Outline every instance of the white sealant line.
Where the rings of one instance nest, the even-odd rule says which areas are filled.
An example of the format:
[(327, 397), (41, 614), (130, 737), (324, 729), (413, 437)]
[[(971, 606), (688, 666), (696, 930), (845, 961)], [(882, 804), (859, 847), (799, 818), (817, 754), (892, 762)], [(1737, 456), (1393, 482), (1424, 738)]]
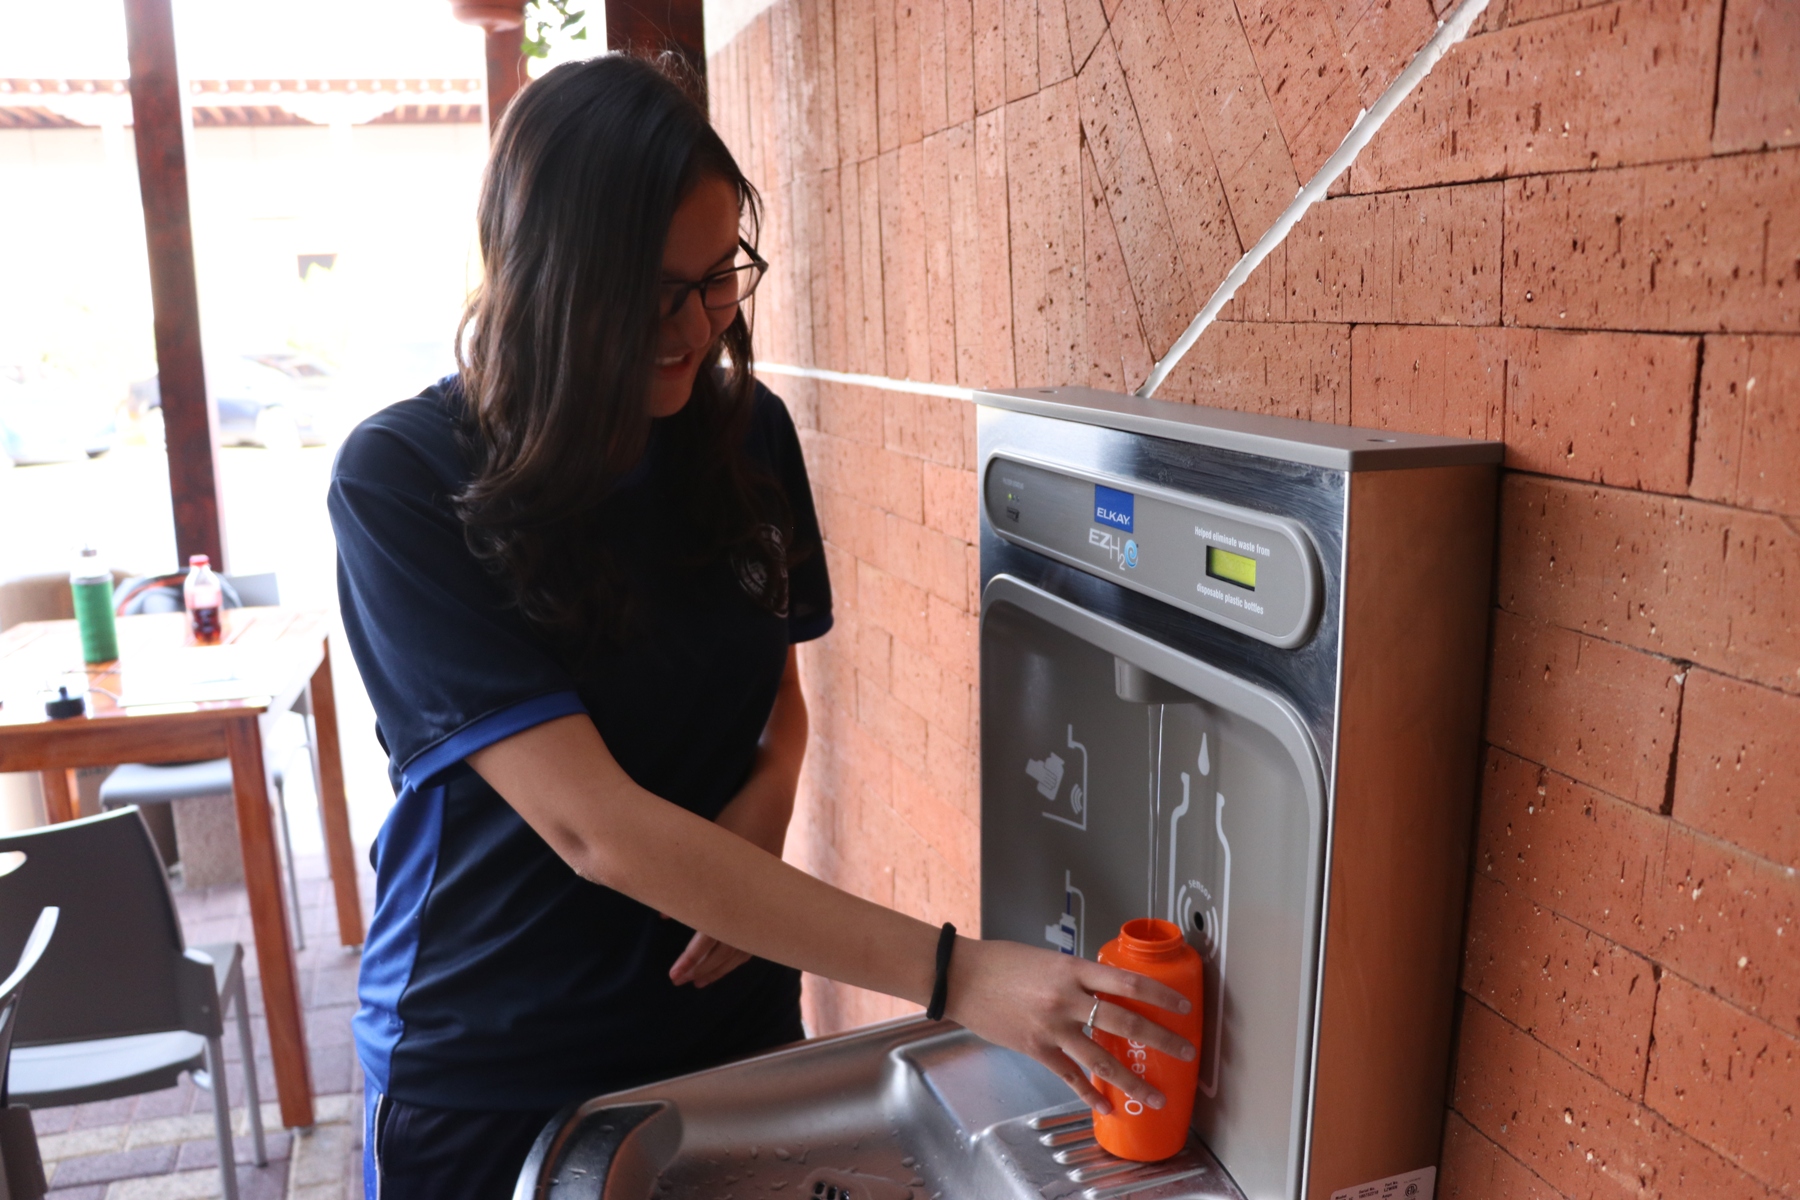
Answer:
[(757, 373), (767, 373), (906, 393), (930, 395), (944, 398), (973, 401), (976, 393), (974, 389), (952, 385), (916, 381), (866, 374), (841, 372), (825, 369), (756, 360), (753, 366)]
[(1150, 398), (1257, 266), (1283, 241), (1311, 207), (1347, 169), (1389, 117), (1453, 46), (1463, 40), (1490, 0), (1463, 0), (1369, 110), (1361, 113), (1336, 150), (1253, 247), (1233, 267), (1205, 305), (1165, 355), (1157, 362), (1136, 395)]

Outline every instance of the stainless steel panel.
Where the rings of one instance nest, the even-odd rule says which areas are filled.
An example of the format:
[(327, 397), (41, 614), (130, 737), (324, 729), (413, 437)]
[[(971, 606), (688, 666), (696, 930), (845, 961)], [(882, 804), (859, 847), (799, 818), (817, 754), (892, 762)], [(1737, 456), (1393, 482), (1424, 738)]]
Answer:
[(1298, 1191), (1307, 1110), (1325, 820), (1325, 785), (1310, 737), (1290, 705), (1270, 693), (1019, 581), (999, 575), (985, 589), (982, 618), (982, 935), (1053, 946), (1091, 958), (1126, 920), (1150, 914), (1179, 923), (1207, 965), (1200, 1079), (1194, 1127), (1248, 1197), (1290, 1197)]
[(589, 1101), (558, 1115), (540, 1135), (515, 1189), (514, 1200), (716, 1200), (731, 1196), (825, 1196), (831, 1188), (868, 1200), (1246, 1200), (1214, 1157), (1196, 1140), (1179, 1156), (1159, 1164), (1141, 1164), (1112, 1158), (1092, 1142), (1091, 1117), (1055, 1076), (1034, 1062), (947, 1025), (910, 1018)]
[(1316, 632), (1299, 647), (1279, 651), (1241, 631), (1214, 622), (1194, 620), (1190, 613), (1006, 541), (994, 529), (982, 506), (980, 555), (983, 584), (997, 574), (1007, 574), (1285, 697), (1302, 717), (1325, 762), (1330, 760), (1335, 736), (1342, 564), (1349, 477), (1344, 471), (984, 407), (977, 414), (982, 476), (994, 454), (1015, 454), (1183, 494), (1189, 494), (1294, 522), (1316, 549), (1319, 568)]
[(1504, 452), (1500, 443), (1331, 424), (1142, 398), (1077, 386), (986, 391), (977, 394), (977, 404), (1046, 418), (1343, 471), (1376, 471), (1458, 465), (1499, 464)]
[(999, 452), (987, 459), (983, 488), (986, 521), (1002, 538), (1285, 649), (1299, 645), (1311, 635), (1319, 608), (1319, 569), (1314, 549), (1301, 527), (1293, 521), (1131, 480)]
[(1457, 975), (1463, 961), (1463, 927), (1489, 625), (1490, 575), (1498, 480), (1495, 468), (1476, 465), (1359, 476), (1352, 485), (1339, 749), (1335, 785), (1308, 1198), (1324, 1200), (1341, 1188), (1427, 1166), (1437, 1160), (1449, 1074)]

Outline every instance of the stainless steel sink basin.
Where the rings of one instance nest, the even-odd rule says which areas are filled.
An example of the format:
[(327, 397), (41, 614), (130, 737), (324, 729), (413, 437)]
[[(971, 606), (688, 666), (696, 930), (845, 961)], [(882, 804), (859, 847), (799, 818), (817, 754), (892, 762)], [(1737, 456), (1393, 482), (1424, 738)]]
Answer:
[(1089, 1113), (1054, 1075), (1028, 1059), (953, 1027), (911, 1018), (797, 1046), (723, 1067), (590, 1100), (561, 1114), (539, 1136), (521, 1176), (514, 1200), (749, 1200), (750, 1196), (826, 1200), (941, 1200), (1020, 1198), (1111, 1200), (1244, 1200), (1213, 1156), (1195, 1140), (1176, 1158), (1150, 1166), (1116, 1159), (1094, 1143)]

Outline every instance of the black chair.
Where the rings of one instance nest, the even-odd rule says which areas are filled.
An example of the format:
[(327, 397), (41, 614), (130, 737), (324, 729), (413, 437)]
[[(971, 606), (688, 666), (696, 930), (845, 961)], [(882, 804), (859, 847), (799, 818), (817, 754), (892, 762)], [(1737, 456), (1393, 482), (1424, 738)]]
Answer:
[(224, 1009), (235, 1004), (255, 1164), (267, 1165), (240, 947), (237, 943), (186, 949), (165, 872), (139, 811), (133, 808), (0, 837), (0, 856), (22, 852), (25, 860), (0, 878), (0, 962), (28, 941), (28, 915), (48, 906), (60, 907), (60, 935), (44, 953), (31, 979), (31, 1003), (19, 1009), (10, 1064), (12, 1096), (33, 1107), (50, 1107), (128, 1096), (174, 1086), (185, 1071), (212, 1094), (224, 1197), (237, 1200), (237, 1176), (222, 1042)]
[[(22, 985), (48, 945), (59, 917), (59, 910), (53, 907), (41, 910), (13, 971), (0, 985), (0, 1188), (7, 1200), (40, 1200), (48, 1189), (29, 1107), (8, 1103), (8, 1064)], [(0, 856), (0, 876), (20, 864), (3, 860), (14, 856)]]

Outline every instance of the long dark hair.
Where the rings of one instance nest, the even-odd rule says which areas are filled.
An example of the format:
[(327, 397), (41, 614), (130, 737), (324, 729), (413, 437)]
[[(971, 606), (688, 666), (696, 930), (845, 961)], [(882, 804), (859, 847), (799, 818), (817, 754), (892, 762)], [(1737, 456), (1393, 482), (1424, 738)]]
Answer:
[[(602, 554), (595, 531), (607, 498), (646, 453), (652, 424), (647, 405), (658, 328), (662, 249), (677, 204), (699, 180), (713, 176), (735, 187), (752, 241), (760, 218), (759, 197), (677, 74), (677, 64), (613, 54), (556, 68), (518, 93), (500, 124), (484, 178), (478, 214), (483, 280), (467, 304), (456, 338), (467, 442), (477, 470), (455, 501), (471, 549), (505, 585), (524, 616), (556, 634), (615, 635), (627, 598), (618, 567)], [(743, 445), (754, 394), (749, 325), (740, 311), (699, 370), (691, 400), (659, 430), (659, 459), (675, 472), (694, 534), (694, 562), (729, 556), (753, 597), (775, 612), (785, 611), (785, 579), (791, 530), (779, 492), (744, 461)]]

